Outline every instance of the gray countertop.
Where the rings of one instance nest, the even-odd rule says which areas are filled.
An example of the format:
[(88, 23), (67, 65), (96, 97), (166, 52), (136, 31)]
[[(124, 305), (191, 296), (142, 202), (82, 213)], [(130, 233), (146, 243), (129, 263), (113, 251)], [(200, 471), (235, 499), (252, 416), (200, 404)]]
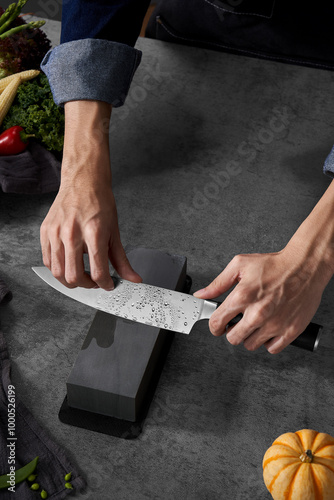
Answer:
[[(0, 275), (8, 284), (14, 295), (12, 302), (1, 309), (1, 322), (11, 353), (13, 378), (18, 394), (38, 420), (67, 452), (90, 485), (80, 498), (108, 500), (179, 500), (266, 500), (270, 498), (262, 480), (262, 459), (266, 450), (280, 433), (308, 428), (333, 434), (334, 377), (333, 372), (334, 338), (333, 281), (328, 286), (314, 320), (325, 325), (319, 350), (314, 354), (289, 346), (281, 355), (271, 356), (263, 348), (253, 353), (211, 335), (206, 320), (197, 324), (189, 336), (179, 334), (175, 337), (141, 436), (132, 442), (65, 425), (57, 419), (66, 390), (66, 381), (94, 316), (93, 310), (67, 299), (45, 285), (31, 270), (31, 266), (40, 265), (39, 227), (55, 195), (25, 196), (0, 193)], [(111, 138), (111, 152), (114, 188), (123, 243), (160, 249), (188, 257), (188, 273), (193, 277), (194, 289), (204, 286), (219, 273), (235, 254), (276, 251), (282, 248), (319, 199), (331, 181), (322, 174), (322, 165), (334, 142), (334, 73), (148, 40), (140, 39), (137, 46), (143, 50), (143, 60), (136, 74), (125, 106), (114, 111)], [(56, 44), (59, 39), (60, 23), (51, 20), (44, 29)]]

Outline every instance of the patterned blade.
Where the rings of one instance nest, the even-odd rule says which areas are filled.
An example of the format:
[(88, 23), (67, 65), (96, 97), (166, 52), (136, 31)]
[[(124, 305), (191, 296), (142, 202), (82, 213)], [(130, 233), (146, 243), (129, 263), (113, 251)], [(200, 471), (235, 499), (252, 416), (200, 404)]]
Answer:
[(67, 288), (58, 281), (46, 267), (34, 267), (34, 272), (48, 284), (65, 295), (94, 308), (126, 319), (171, 331), (189, 334), (195, 322), (201, 319), (204, 301), (187, 294), (166, 289), (146, 284), (137, 284), (121, 279), (113, 277), (115, 289), (109, 292), (101, 289)]

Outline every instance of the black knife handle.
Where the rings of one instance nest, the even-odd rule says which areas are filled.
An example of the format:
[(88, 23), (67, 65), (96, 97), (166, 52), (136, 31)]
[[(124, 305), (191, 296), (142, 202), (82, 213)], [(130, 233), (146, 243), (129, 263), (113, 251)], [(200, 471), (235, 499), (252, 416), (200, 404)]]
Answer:
[[(303, 333), (302, 333), (293, 341), (292, 341), (290, 345), (304, 349), (314, 352), (317, 348), (319, 344), (320, 336), (323, 328), (321, 325), (314, 323), (310, 323), (306, 328)], [(243, 315), (240, 313), (228, 323), (227, 328), (236, 324), (242, 319)], [(222, 303), (218, 303), (217, 307)]]

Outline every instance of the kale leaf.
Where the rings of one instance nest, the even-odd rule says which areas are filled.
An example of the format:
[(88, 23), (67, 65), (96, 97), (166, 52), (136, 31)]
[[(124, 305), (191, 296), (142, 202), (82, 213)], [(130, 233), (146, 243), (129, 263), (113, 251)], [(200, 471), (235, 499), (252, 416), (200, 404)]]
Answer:
[(16, 125), (22, 126), (27, 134), (35, 134), (35, 137), (43, 144), (45, 148), (51, 151), (62, 151), (63, 147), (64, 133), (64, 111), (54, 103), (50, 87), (45, 73), (40, 73), (37, 77), (20, 85), (16, 96), (11, 107), (4, 120), (2, 126), (2, 131)]

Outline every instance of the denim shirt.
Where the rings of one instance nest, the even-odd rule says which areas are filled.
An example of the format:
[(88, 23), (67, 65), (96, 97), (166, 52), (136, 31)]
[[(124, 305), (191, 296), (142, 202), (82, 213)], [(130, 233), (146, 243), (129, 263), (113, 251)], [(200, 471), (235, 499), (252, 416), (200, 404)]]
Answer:
[(323, 168), (323, 172), (327, 175), (333, 178), (334, 178), (334, 145), (331, 151), (327, 157), (324, 164)]
[[(288, 0), (244, 0), (237, 2), (213, 0), (160, 0), (154, 16), (150, 20), (147, 32), (150, 37), (250, 55), (328, 69), (334, 69), (334, 60), (332, 50), (334, 43), (334, 31), (331, 26), (334, 10), (331, 4), (319, 5), (316, 10), (298, 0), (292, 3)], [(48, 52), (41, 63), (41, 68), (48, 77), (55, 103), (62, 106), (66, 101), (86, 99), (106, 101), (116, 107), (124, 104), (133, 76), (141, 60), (141, 51), (134, 48), (146, 12), (149, 5), (149, 0), (70, 0), (63, 2), (61, 44)], [(334, 177), (334, 147), (325, 162), (324, 173)]]
[(96, 0), (88, 2), (84, 0), (69, 0), (63, 3), (61, 44), (48, 52), (41, 63), (41, 68), (48, 77), (54, 100), (57, 105), (63, 105), (66, 101), (77, 100), (99, 100), (108, 102), (115, 107), (121, 106), (124, 102), (134, 74), (140, 62), (142, 53), (133, 47), (141, 30), (142, 22), (149, 4), (149, 0), (124, 0), (120, 1)]

